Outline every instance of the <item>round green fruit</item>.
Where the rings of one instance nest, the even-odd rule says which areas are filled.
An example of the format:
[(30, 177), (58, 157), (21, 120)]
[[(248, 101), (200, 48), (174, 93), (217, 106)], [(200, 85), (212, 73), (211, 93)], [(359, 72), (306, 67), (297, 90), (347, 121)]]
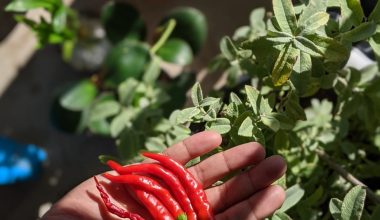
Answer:
[(124, 39), (134, 39), (141, 40), (145, 38), (146, 34), (146, 27), (137, 10), (132, 5), (122, 2), (111, 1), (103, 6), (101, 13), (101, 20), (106, 32), (108, 38), (111, 42), (115, 44), (119, 42)]
[(181, 7), (175, 9), (168, 14), (163, 20), (160, 24), (166, 23), (170, 19), (175, 19), (177, 24), (172, 34), (171, 33), (171, 38), (180, 38), (188, 42), (192, 49), (195, 55), (197, 54), (205, 42), (207, 35), (207, 22), (206, 18), (202, 12), (197, 9), (190, 7)]
[(133, 78), (140, 79), (145, 69), (145, 65), (149, 62), (150, 56), (149, 49), (147, 45), (134, 41), (125, 40), (121, 42), (112, 48), (105, 61), (105, 68), (107, 72), (106, 80), (106, 84), (112, 87), (116, 86), (128, 78), (132, 77)]

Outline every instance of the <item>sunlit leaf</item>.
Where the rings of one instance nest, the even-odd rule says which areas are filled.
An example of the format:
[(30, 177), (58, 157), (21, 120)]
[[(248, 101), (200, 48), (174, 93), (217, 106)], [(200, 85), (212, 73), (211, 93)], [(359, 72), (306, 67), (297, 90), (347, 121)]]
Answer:
[(342, 204), (341, 211), (342, 220), (360, 220), (363, 211), (366, 194), (365, 188), (364, 190), (362, 186), (356, 186), (350, 190), (345, 197)]
[(297, 54), (295, 49), (290, 45), (292, 44), (287, 44), (281, 51), (278, 57), (274, 67), (272, 71), (272, 79), (275, 86), (280, 86), (286, 82), (289, 78), (293, 70), (293, 67), (296, 62), (297, 58)]
[(297, 21), (294, 10), (291, 0), (273, 0), (273, 6), (274, 14), (279, 25), (281, 29), (282, 30), (290, 34), (294, 34), (297, 28)]
[(284, 202), (280, 209), (277, 211), (281, 212), (285, 212), (291, 208), (299, 202), (304, 195), (305, 194), (305, 190), (303, 189), (298, 185), (294, 185), (286, 190), (286, 197)]
[(191, 97), (192, 101), (195, 106), (199, 106), (201, 103), (203, 99), (203, 95), (201, 87), (199, 83), (196, 83), (192, 88), (191, 93)]

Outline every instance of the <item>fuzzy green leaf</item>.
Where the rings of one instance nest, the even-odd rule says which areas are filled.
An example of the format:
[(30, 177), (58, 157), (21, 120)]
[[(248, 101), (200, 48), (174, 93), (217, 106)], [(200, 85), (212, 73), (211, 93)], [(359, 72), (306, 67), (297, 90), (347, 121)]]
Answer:
[(97, 121), (102, 120), (115, 115), (120, 111), (121, 107), (119, 103), (113, 100), (104, 100), (106, 101), (99, 102), (95, 104), (91, 110), (90, 115), (90, 121)]
[(184, 109), (182, 111), (181, 110), (177, 118), (177, 122), (181, 124), (191, 121), (193, 118), (201, 112), (199, 108), (195, 107), (193, 107)]
[(274, 0), (272, 1), (273, 5), (274, 14), (279, 25), (281, 29), (285, 32), (290, 34), (294, 34), (297, 28), (297, 21), (294, 10), (291, 0)]
[(238, 130), (238, 135), (244, 137), (252, 137), (253, 135), (253, 130), (254, 126), (253, 121), (251, 117), (247, 116), (246, 118), (241, 124)]
[(263, 97), (257, 89), (251, 86), (246, 85), (245, 87), (245, 91), (247, 96), (247, 98), (252, 108), (253, 112), (257, 115), (267, 115), (271, 113), (272, 112), (272, 108), (269, 104), (268, 100)]
[(284, 84), (289, 78), (293, 70), (293, 67), (296, 62), (297, 58), (297, 54), (295, 48), (294, 50), (290, 43), (284, 46), (284, 47), (281, 51), (277, 59), (273, 69), (272, 72), (272, 80), (275, 86), (280, 86)]
[(62, 5), (56, 12), (54, 15), (52, 22), (53, 26), (55, 32), (60, 33), (65, 29), (67, 20), (67, 10), (66, 6)]
[(238, 56), (238, 51), (235, 45), (231, 39), (229, 37), (225, 36), (226, 37), (223, 37), (220, 43), (220, 49), (222, 53), (225, 57), (226, 58), (231, 61), (235, 60)]
[(345, 197), (342, 204), (341, 212), (342, 220), (360, 220), (363, 211), (366, 194), (365, 188), (364, 190), (362, 186), (355, 186), (355, 187), (351, 189)]
[(119, 100), (121, 104), (126, 106), (130, 105), (133, 99), (136, 89), (139, 85), (139, 83), (136, 79), (132, 78), (128, 78), (128, 79), (120, 84), (119, 84), (118, 88), (118, 92)]
[(286, 190), (286, 198), (282, 206), (278, 211), (281, 212), (285, 212), (291, 208), (299, 202), (305, 193), (305, 191), (306, 190), (302, 189), (298, 184), (291, 187)]
[(320, 28), (321, 27), (326, 25), (329, 20), (330, 17), (328, 13), (324, 12), (317, 12), (307, 19), (304, 23), (300, 23), (300, 27), (298, 28), (302, 31), (300, 32), (312, 32)]
[(95, 98), (97, 94), (97, 88), (92, 82), (88, 80), (84, 80), (77, 83), (71, 87), (69, 89), (59, 100), (62, 107), (74, 111), (78, 111), (82, 110), (87, 107), (92, 103)]
[(380, 33), (378, 32), (372, 36), (369, 40), (370, 41), (368, 41), (375, 55), (378, 62), (380, 62)]
[[(320, 12), (326, 12), (327, 6), (327, 0), (310, 0), (307, 5), (303, 10), (303, 11), (298, 20), (299, 24), (301, 25), (305, 23), (306, 21), (307, 20), (315, 14), (319, 13)], [(333, 0), (335, 1), (337, 0)]]
[(217, 132), (220, 134), (224, 134), (228, 133), (231, 129), (231, 125), (229, 119), (225, 118), (217, 118), (215, 121), (211, 122), (207, 122), (205, 128), (206, 126), (206, 130), (209, 130)]
[(374, 22), (370, 21), (371, 22), (367, 22), (363, 23), (351, 30), (342, 34), (341, 33), (341, 37), (342, 41), (351, 42), (353, 43), (368, 39), (369, 38), (375, 33), (376, 29), (376, 25)]
[(288, 116), (293, 119), (296, 120), (306, 120), (306, 115), (304, 110), (299, 103), (299, 99), (297, 95), (293, 92), (291, 92), (288, 97), (288, 99), (285, 105), (285, 110)]
[(294, 40), (293, 43), (294, 47), (302, 51), (303, 52), (308, 54), (314, 57), (321, 57), (323, 56), (323, 52), (317, 47), (317, 45), (310, 40), (306, 38), (301, 36), (297, 36)]
[(280, 128), (280, 122), (274, 117), (270, 115), (266, 115), (268, 116), (262, 116), (261, 119), (262, 123), (271, 129), (275, 132), (277, 132)]
[(126, 111), (122, 111), (120, 114), (113, 118), (113, 119), (110, 126), (110, 132), (112, 137), (118, 137), (124, 129), (129, 122), (130, 124), (131, 116), (130, 112)]
[(379, 23), (380, 21), (380, 1), (377, 1), (375, 8), (374, 8), (369, 17), (368, 20), (371, 20), (375, 22), (375, 23)]
[(5, 10), (7, 11), (18, 12), (25, 12), (32, 9), (40, 8), (44, 8), (51, 12), (54, 7), (54, 6), (53, 2), (48, 1), (34, 0), (14, 0), (6, 6)]
[(213, 105), (216, 103), (220, 102), (220, 98), (208, 97), (204, 98), (200, 103), (200, 106), (203, 107), (205, 107)]
[(164, 139), (162, 139), (158, 137), (152, 137), (148, 138), (145, 144), (146, 149), (152, 152), (161, 152), (165, 150), (167, 148), (165, 144)]
[(191, 98), (194, 105), (195, 106), (199, 106), (201, 103), (203, 99), (203, 95), (202, 90), (200, 85), (201, 84), (197, 82), (192, 88), (191, 93)]
[(331, 214), (335, 220), (342, 220), (341, 215), (342, 201), (336, 198), (332, 198), (330, 201), (329, 205), (329, 209)]
[(276, 211), (278, 212), (275, 212), (271, 219), (272, 220), (292, 220), (292, 218), (286, 214), (287, 213)]

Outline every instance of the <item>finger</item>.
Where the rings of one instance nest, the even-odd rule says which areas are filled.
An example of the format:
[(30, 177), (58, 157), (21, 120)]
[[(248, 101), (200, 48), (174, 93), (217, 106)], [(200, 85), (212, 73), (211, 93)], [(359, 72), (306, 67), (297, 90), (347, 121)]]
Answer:
[(257, 143), (252, 142), (250, 143), (243, 144), (223, 152), (221, 152), (210, 157), (198, 164), (190, 168), (189, 167), (189, 171), (202, 183), (204, 187), (207, 187), (214, 183), (223, 177), (227, 174), (233, 171), (252, 165), (257, 164), (265, 158), (265, 150), (261, 145)]
[(237, 219), (252, 220), (264, 219), (264, 218), (269, 216), (273, 213), (279, 208), (280, 208), (285, 199), (285, 192), (281, 187), (277, 186), (270, 186), (255, 194), (249, 198), (231, 207), (225, 211), (217, 215), (216, 216), (216, 220), (233, 220)]
[(219, 133), (209, 131), (205, 131), (193, 135), (178, 143), (165, 150), (163, 153), (170, 157), (182, 164), (186, 163), (192, 159), (204, 154), (221, 145), (222, 139)]
[(233, 205), (245, 199), (253, 194), (257, 191), (266, 187), (272, 184), (275, 180), (279, 178), (285, 173), (286, 169), (286, 164), (283, 158), (279, 156), (273, 156), (266, 159), (250, 170), (249, 171), (234, 177), (229, 180), (225, 183), (219, 186), (206, 190), (209, 201), (213, 208), (216, 213), (220, 212)]

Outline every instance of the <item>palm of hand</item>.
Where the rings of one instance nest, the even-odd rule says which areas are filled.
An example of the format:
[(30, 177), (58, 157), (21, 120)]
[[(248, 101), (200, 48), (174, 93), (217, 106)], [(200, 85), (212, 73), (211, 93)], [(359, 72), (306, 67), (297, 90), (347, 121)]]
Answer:
[[(268, 216), (281, 206), (284, 200), (285, 196), (283, 189), (278, 186), (270, 185), (277, 179), (283, 175), (286, 169), (286, 165), (283, 159), (278, 156), (274, 156), (264, 159), (265, 155), (264, 149), (258, 143), (247, 143), (230, 149), (224, 152), (216, 154), (188, 169), (203, 185), (206, 189), (206, 193), (209, 201), (213, 208), (217, 220), (251, 220), (262, 219)], [(53, 206), (51, 210), (47, 212), (43, 219), (65, 219), (69, 220), (80, 219), (121, 219), (107, 212), (100, 198), (93, 179), (89, 179), (78, 186), (70, 192)], [(220, 145), (221, 141), (220, 135), (212, 132), (203, 132), (192, 136), (181, 142), (167, 149), (164, 153), (183, 164), (196, 157), (206, 153)], [(145, 219), (151, 219), (147, 211), (132, 199), (121, 185), (113, 184), (103, 184), (109, 194), (117, 201), (130, 211), (141, 214)], [(254, 166), (248, 171), (232, 178), (220, 186), (209, 188), (212, 184), (234, 170), (241, 169), (248, 166)]]

